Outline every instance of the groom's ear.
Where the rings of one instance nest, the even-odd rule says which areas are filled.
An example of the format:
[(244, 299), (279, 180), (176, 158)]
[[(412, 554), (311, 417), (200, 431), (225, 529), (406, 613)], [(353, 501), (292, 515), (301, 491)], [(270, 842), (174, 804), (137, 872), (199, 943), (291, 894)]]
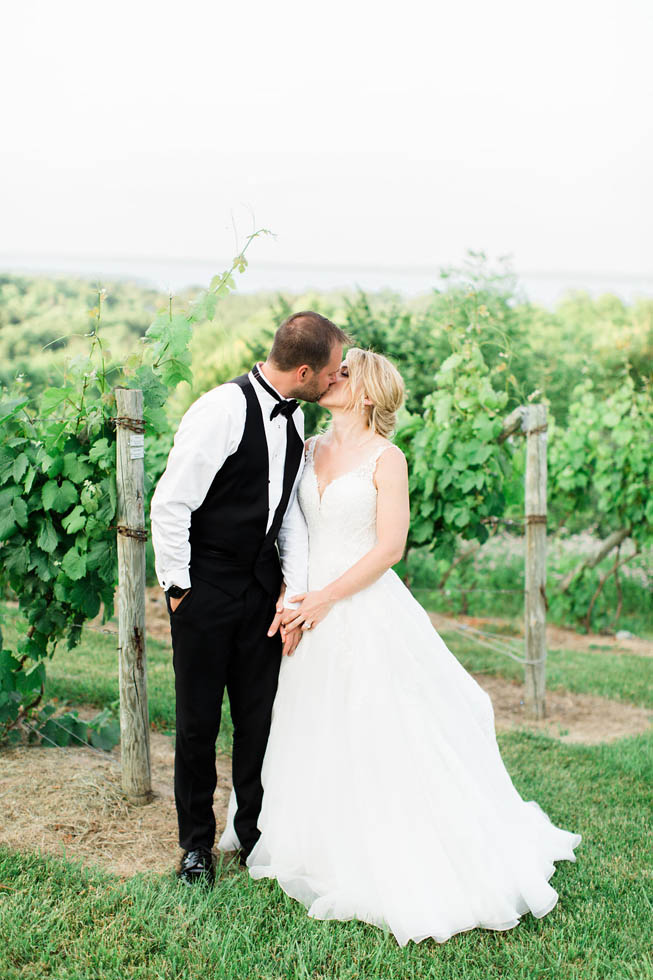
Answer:
[(311, 373), (311, 368), (307, 365), (302, 365), (296, 369), (296, 380), (301, 383), (305, 382), (312, 372)]

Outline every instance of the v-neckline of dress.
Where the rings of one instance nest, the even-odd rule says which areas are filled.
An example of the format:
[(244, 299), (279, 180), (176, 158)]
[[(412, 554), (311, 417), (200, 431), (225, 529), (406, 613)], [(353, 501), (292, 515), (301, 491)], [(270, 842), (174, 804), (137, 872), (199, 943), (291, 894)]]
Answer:
[(312, 469), (319, 502), (321, 506), (325, 494), (328, 489), (331, 486), (362, 467), (359, 466), (354, 468), (334, 478), (327, 483), (320, 492), (320, 485), (314, 465), (312, 465)]
[(320, 484), (314, 462), (315, 445), (318, 437), (317, 436), (311, 446), (310, 458), (310, 462), (319, 504), (321, 508), (324, 496), (329, 487), (346, 477), (364, 468), (372, 459), (373, 453), (364, 462), (332, 479), (327, 483), (320, 492)]

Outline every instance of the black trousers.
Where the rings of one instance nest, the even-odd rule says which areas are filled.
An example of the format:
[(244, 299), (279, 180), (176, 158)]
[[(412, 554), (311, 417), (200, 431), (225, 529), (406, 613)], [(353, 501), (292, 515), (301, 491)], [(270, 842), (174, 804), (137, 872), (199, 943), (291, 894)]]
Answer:
[(245, 853), (249, 853), (260, 836), (257, 824), (262, 802), (261, 769), (267, 742), (281, 659), (281, 641), (279, 633), (270, 638), (266, 633), (274, 617), (277, 596), (268, 594), (255, 579), (237, 600), (191, 572), (191, 590), (172, 613), (168, 602), (171, 625), (176, 698), (175, 796), (178, 818), (180, 846), (186, 850), (213, 847), (216, 827), (213, 809), (213, 798), (216, 785), (215, 745), (219, 730), (224, 688), (228, 693), (234, 729), (232, 771), (238, 808), (235, 820), (235, 829)]

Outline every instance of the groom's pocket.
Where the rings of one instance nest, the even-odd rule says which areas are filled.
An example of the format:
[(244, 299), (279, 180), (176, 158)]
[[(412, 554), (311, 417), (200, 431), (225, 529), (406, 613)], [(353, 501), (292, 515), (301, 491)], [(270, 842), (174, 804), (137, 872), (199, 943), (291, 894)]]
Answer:
[(172, 618), (176, 618), (183, 610), (185, 612), (192, 603), (197, 591), (197, 583), (192, 583), (191, 587), (180, 600), (173, 610), (171, 604), (170, 598), (166, 595), (166, 601), (169, 614)]

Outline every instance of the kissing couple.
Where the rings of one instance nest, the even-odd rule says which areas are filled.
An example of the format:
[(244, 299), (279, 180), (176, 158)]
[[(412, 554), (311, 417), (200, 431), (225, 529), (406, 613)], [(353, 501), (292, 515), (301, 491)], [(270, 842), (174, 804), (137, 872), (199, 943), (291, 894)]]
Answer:
[[(559, 899), (549, 882), (558, 860), (574, 861), (581, 835), (556, 827), (537, 802), (521, 799), (503, 763), (496, 740), (491, 699), (446, 647), (427, 615), (392, 569), (404, 552), (409, 524), (408, 471), (404, 453), (390, 441), (405, 393), (401, 375), (385, 356), (353, 347), (343, 330), (319, 313), (302, 310), (279, 326), (267, 359), (246, 373), (201, 395), (183, 416), (150, 509), (157, 576), (166, 595), (171, 627), (176, 698), (175, 797), (183, 858), (177, 875), (183, 883), (213, 882), (215, 751), (225, 687), (233, 721), (233, 790), (220, 849), (235, 850), (253, 878), (271, 877), (317, 919), (357, 919), (391, 930), (400, 945), (430, 937), (439, 942), (475, 927), (507, 931), (527, 912), (544, 917)], [(316, 402), (331, 413), (330, 427), (305, 441), (301, 401)]]

